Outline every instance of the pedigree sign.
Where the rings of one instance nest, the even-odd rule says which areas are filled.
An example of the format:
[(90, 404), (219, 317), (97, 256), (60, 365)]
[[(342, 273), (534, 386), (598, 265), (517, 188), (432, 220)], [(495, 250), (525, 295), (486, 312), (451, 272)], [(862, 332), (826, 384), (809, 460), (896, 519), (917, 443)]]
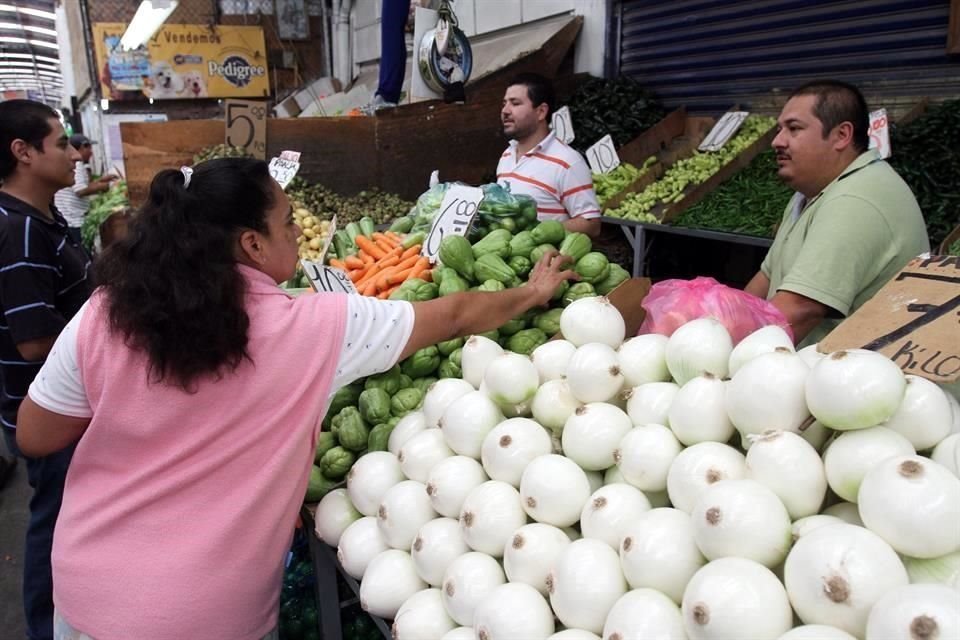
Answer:
[(132, 51), (123, 51), (119, 44), (127, 25), (120, 23), (97, 23), (92, 26), (99, 74), (104, 97), (113, 100), (142, 98), (165, 99), (189, 99), (269, 96), (270, 87), (268, 77), (264, 36), (261, 28), (246, 26), (164, 25), (144, 46)]

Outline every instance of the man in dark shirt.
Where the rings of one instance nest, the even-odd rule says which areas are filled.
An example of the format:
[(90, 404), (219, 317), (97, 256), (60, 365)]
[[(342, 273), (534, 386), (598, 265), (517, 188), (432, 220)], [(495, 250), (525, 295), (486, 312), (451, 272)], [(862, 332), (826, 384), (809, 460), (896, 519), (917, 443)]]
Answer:
[[(8, 449), (20, 456), (15, 440), (16, 417), (19, 405), (62, 329), (93, 291), (87, 276), (90, 262), (85, 250), (68, 236), (68, 224), (52, 204), (55, 192), (74, 183), (74, 165), (81, 155), (68, 141), (56, 112), (44, 104), (25, 100), (14, 100), (0, 103), (0, 285), (0, 380), (0, 420)], [(24, 557), (23, 595), (28, 635), (31, 640), (53, 639), (53, 610), (50, 553), (55, 522), (60, 508), (65, 477), (72, 453), (72, 448), (41, 458), (26, 458), (28, 480), (33, 489)]]

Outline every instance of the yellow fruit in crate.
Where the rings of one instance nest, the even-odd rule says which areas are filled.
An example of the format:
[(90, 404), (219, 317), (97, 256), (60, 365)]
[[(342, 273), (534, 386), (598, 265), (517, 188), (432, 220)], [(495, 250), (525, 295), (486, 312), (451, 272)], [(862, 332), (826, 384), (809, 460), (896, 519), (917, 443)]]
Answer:
[(320, 238), (315, 237), (308, 241), (308, 245), (311, 249), (315, 250), (319, 250), (322, 246), (322, 242)]
[(306, 227), (304, 228), (303, 229), (303, 235), (308, 239), (312, 239), (316, 237), (317, 237), (317, 233), (311, 228)]

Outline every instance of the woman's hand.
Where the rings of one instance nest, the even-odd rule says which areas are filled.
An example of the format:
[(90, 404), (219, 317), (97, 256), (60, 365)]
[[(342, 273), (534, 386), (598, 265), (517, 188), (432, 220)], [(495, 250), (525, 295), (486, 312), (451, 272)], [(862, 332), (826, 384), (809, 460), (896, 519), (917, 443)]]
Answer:
[(563, 282), (569, 280), (579, 280), (580, 276), (575, 272), (564, 267), (573, 262), (572, 257), (560, 255), (556, 250), (548, 250), (533, 268), (525, 287), (529, 289), (533, 298), (539, 306), (547, 305)]

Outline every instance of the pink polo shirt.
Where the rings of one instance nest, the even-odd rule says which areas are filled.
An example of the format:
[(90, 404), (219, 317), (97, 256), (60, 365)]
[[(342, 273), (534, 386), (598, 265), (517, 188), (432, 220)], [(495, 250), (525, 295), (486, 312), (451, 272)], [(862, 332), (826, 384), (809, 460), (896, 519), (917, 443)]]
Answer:
[(65, 495), (55, 533), (52, 557), (55, 607), (70, 625), (99, 640), (211, 638), (260, 639), (276, 625), (282, 566), (309, 475), (316, 440), (337, 370), (348, 320), (346, 295), (314, 295), (291, 299), (262, 273), (241, 266), (248, 283), (249, 347), (250, 359), (219, 381), (204, 380), (193, 395), (169, 385), (148, 383), (146, 357), (123, 346), (122, 339), (109, 332), (103, 296), (95, 293), (77, 328), (76, 359), (93, 418), (79, 443), (66, 479)]

